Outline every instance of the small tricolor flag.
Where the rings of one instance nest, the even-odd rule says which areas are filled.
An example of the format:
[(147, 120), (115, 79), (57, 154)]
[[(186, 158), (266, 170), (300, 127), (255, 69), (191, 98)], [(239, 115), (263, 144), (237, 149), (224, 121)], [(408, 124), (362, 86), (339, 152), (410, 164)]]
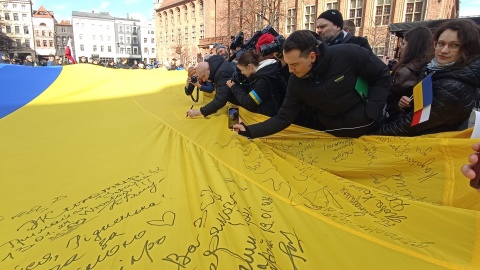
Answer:
[(424, 122), (428, 120), (430, 115), (432, 100), (433, 102), (432, 78), (433, 71), (427, 76), (413, 88), (414, 108), (414, 113), (412, 121), (411, 126), (414, 126), (420, 123)]

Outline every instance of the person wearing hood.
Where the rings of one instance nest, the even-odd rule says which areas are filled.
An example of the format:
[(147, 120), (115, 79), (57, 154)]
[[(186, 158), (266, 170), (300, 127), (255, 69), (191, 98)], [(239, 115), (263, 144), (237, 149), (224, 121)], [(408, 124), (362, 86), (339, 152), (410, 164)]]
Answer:
[(478, 96), (478, 88), (480, 88), (480, 27), (469, 19), (451, 19), (437, 29), (433, 38), (435, 56), (427, 66), (423, 76), (431, 75), (432, 101), (428, 120), (411, 126), (415, 114), (411, 109), (415, 98), (404, 96), (400, 99), (399, 106), (408, 112), (390, 121), (385, 122), (371, 133), (377, 135), (408, 136), (415, 136), (434, 133), (459, 130), (467, 128), (467, 123)]
[(238, 103), (229, 87), (227, 86), (226, 82), (231, 79), (235, 70), (235, 64), (227, 61), (221, 55), (213, 55), (205, 62), (198, 63), (195, 69), (198, 79), (200, 83), (207, 81), (213, 82), (216, 92), (213, 100), (198, 110), (193, 109), (187, 110), (187, 117), (193, 117), (202, 115), (205, 117), (214, 113), (225, 106), (227, 102), (230, 102), (238, 105)]
[[(234, 125), (234, 129), (241, 135), (252, 138), (267, 136), (278, 132), (288, 127), (293, 122), (300, 111), (305, 104), (315, 109), (311, 115), (317, 125), (313, 128), (341, 137), (358, 137), (366, 134), (376, 127), (382, 119), (390, 84), (390, 73), (388, 67), (376, 56), (361, 47), (350, 44), (346, 44), (339, 46), (327, 46), (317, 34), (308, 30), (299, 30), (294, 32), (286, 39), (283, 49), (284, 59), (293, 75), (289, 79), (285, 99), (277, 115), (263, 122), (247, 126), (242, 123)], [(360, 95), (355, 88), (360, 77), (368, 86), (368, 94), (364, 96)]]
[(316, 28), (317, 32), (324, 41), (330, 46), (340, 44), (356, 44), (370, 51), (372, 51), (367, 39), (360, 37), (355, 36), (351, 33), (349, 33), (343, 30), (343, 25), (344, 23), (342, 14), (337, 10), (331, 9), (333, 10), (328, 10), (319, 15), (316, 22)]
[(279, 73), (278, 62), (274, 59), (265, 59), (261, 61), (261, 57), (257, 50), (247, 50), (238, 59), (237, 67), (248, 79), (248, 93), (242, 86), (237, 84), (232, 80), (227, 81), (227, 86), (231, 88), (232, 93), (234, 94), (240, 105), (249, 111), (262, 114), (271, 117), (276, 115), (282, 103), (285, 96), (286, 87), (286, 83), (284, 79)]

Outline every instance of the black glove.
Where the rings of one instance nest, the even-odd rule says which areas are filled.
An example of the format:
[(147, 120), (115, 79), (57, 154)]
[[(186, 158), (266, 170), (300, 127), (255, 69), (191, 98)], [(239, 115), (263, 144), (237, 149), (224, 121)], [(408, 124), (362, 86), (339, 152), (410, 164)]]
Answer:
[(240, 135), (245, 137), (250, 138), (252, 137), (249, 129), (248, 126), (247, 126), (242, 122), (238, 124), (241, 124), (245, 129), (245, 131), (243, 131), (239, 130), (238, 133)]

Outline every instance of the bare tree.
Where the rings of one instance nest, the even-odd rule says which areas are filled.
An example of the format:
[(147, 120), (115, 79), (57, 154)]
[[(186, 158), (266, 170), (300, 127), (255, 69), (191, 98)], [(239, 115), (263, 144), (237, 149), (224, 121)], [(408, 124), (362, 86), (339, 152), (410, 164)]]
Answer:
[(188, 44), (186, 44), (182, 42), (183, 38), (181, 35), (179, 35), (176, 42), (172, 45), (172, 49), (175, 55), (178, 55), (178, 57), (182, 63), (183, 64), (184, 59), (188, 58), (190, 55), (189, 49), (188, 48)]
[(364, 36), (368, 39), (369, 43), (372, 48), (373, 52), (377, 55), (385, 55), (386, 53), (386, 49), (388, 38), (388, 26), (384, 25), (380, 25), (378, 22), (373, 24), (373, 26), (369, 27), (365, 27), (363, 32)]
[(278, 31), (280, 25), (280, 21), (285, 18), (285, 14), (282, 13), (281, 6), (282, 0), (229, 0), (229, 3), (226, 5), (224, 10), (217, 10), (217, 23), (218, 35), (227, 37), (234, 36), (239, 32), (243, 31), (246, 39), (259, 30), (263, 29), (266, 25), (270, 25)]

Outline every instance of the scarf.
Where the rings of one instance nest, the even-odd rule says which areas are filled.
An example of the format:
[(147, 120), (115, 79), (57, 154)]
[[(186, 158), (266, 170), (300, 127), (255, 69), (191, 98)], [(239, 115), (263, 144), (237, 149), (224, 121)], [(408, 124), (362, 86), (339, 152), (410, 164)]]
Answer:
[(438, 70), (442, 70), (452, 66), (456, 63), (455, 62), (451, 62), (446, 64), (439, 64), (435, 57), (433, 58), (429, 64), (427, 66), (428, 69), (434, 71)]

